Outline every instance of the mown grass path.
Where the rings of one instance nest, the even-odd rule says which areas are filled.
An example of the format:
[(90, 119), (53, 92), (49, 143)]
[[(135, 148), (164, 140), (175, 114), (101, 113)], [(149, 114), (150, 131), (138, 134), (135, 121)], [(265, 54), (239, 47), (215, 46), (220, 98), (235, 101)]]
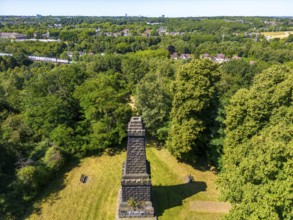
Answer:
[[(63, 179), (58, 179), (51, 184), (44, 193), (44, 197), (35, 203), (27, 219), (34, 220), (76, 220), (91, 219), (110, 220), (115, 219), (117, 204), (117, 199), (122, 172), (122, 164), (127, 154), (124, 152), (113, 156), (105, 155), (97, 157), (89, 157), (84, 159), (66, 174)], [(195, 201), (216, 201), (218, 196), (218, 192), (215, 187), (216, 176), (210, 171), (199, 171), (190, 166), (183, 163), (179, 163), (167, 150), (159, 150), (155, 148), (147, 148), (147, 157), (151, 164), (152, 179), (156, 211), (159, 219), (171, 220), (210, 219), (219, 219), (224, 215), (220, 213), (211, 213), (197, 212), (190, 208), (190, 202)], [(188, 174), (191, 174), (194, 178), (195, 182), (191, 184), (184, 183)], [(88, 175), (88, 181), (84, 184), (79, 181), (81, 174)]]

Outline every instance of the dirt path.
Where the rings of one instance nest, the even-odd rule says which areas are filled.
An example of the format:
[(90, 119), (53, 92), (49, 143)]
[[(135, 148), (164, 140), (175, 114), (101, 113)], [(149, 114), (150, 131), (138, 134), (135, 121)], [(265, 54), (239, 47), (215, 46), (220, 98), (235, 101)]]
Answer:
[(191, 201), (190, 204), (190, 210), (192, 211), (201, 212), (218, 213), (228, 213), (231, 208), (231, 206), (229, 203), (221, 202), (202, 201)]

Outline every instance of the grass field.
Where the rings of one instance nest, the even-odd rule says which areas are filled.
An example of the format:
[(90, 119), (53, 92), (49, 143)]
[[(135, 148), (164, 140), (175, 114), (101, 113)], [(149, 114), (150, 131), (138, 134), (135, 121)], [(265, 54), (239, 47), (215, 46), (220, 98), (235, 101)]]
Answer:
[[(80, 220), (87, 219), (110, 220), (115, 219), (117, 204), (118, 190), (119, 192), (122, 169), (122, 164), (127, 154), (123, 152), (113, 156), (107, 155), (86, 158), (81, 161), (66, 173), (63, 178), (59, 178), (52, 182), (43, 193), (42, 198), (37, 201), (28, 211), (25, 219), (51, 220)], [(191, 203), (197, 201), (217, 201), (218, 193), (215, 186), (216, 175), (209, 171), (201, 171), (183, 163), (178, 163), (176, 159), (165, 150), (159, 150), (155, 148), (147, 148), (147, 157), (151, 164), (152, 180), (155, 199), (155, 206), (158, 219), (173, 220), (194, 220), (198, 219), (205, 220), (219, 219), (225, 214), (214, 212), (198, 212), (191, 208)], [(195, 182), (191, 184), (184, 183), (188, 174), (193, 175)], [(83, 184), (79, 180), (82, 173), (89, 177), (87, 183)]]
[(284, 39), (282, 38), (286, 38), (290, 35), (288, 34), (293, 34), (293, 31), (287, 31), (285, 32), (262, 32), (261, 34), (265, 36), (266, 37), (270, 36), (272, 39), (277, 38)]

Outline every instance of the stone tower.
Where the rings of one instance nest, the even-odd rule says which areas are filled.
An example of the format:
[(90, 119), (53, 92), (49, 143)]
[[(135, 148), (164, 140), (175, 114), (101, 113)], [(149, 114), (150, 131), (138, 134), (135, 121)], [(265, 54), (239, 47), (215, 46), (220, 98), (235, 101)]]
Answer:
[[(142, 217), (140, 218), (150, 217), (154, 217), (154, 209), (152, 205), (151, 199), (151, 192), (152, 184), (151, 186), (150, 167), (149, 163), (146, 159), (145, 138), (145, 131), (144, 124), (141, 117), (132, 117), (128, 125), (128, 133), (127, 154), (127, 158), (123, 165), (122, 174), (121, 188), (119, 205), (118, 214), (119, 218)], [(132, 205), (128, 203), (132, 200)]]

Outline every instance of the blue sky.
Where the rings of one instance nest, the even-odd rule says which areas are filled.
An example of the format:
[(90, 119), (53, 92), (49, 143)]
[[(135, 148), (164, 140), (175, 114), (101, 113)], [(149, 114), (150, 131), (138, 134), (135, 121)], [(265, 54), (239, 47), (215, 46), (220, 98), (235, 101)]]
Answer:
[(34, 15), (38, 14), (47, 15), (78, 15), (101, 16), (123, 16), (127, 13), (130, 16), (152, 16), (157, 17), (163, 15), (167, 17), (207, 16), (217, 16), (221, 15), (234, 16), (293, 16), (293, 0), (102, 0), (19, 0), (0, 0), (0, 15)]

